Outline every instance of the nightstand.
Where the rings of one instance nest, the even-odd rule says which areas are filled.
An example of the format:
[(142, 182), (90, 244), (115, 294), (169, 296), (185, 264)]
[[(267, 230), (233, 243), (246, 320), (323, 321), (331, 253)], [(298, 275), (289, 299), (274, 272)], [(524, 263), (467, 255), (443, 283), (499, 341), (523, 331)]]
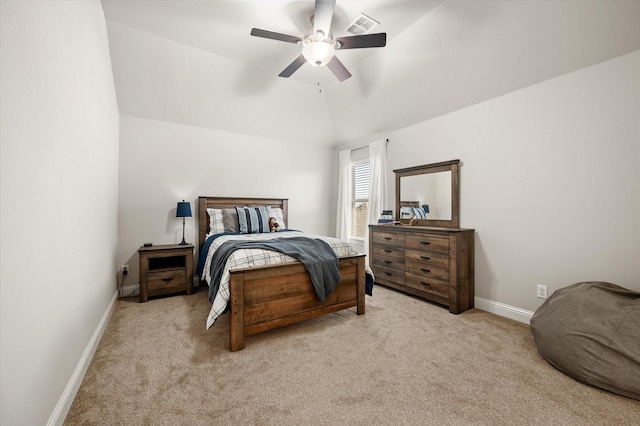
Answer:
[(193, 283), (193, 256), (194, 246), (190, 244), (182, 245), (175, 244), (171, 245), (143, 246), (139, 248), (140, 280), (140, 302), (146, 302), (149, 297), (184, 292), (192, 295)]

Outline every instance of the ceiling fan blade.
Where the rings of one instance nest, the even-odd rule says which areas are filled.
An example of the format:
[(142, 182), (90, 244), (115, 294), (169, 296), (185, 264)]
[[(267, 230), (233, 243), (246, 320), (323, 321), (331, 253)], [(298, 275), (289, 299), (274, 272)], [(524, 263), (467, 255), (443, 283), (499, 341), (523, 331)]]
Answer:
[(315, 0), (315, 8), (313, 22), (314, 20), (314, 33), (317, 33), (320, 29), (327, 37), (330, 33), (330, 29), (334, 11), (335, 7), (335, 0)]
[(296, 44), (302, 40), (301, 38), (265, 30), (253, 28), (250, 34), (253, 36), (282, 41)]
[(327, 66), (333, 73), (338, 79), (341, 82), (351, 77), (351, 73), (350, 73), (339, 59), (335, 55), (327, 64)]
[(303, 55), (301, 55), (297, 58), (278, 75), (282, 77), (288, 78), (303, 65), (306, 61), (306, 60)]
[(384, 47), (386, 44), (386, 33), (374, 33), (376, 34), (371, 34), (351, 36), (341, 37), (335, 38), (341, 44), (339, 48), (340, 49), (368, 48), (373, 47)]

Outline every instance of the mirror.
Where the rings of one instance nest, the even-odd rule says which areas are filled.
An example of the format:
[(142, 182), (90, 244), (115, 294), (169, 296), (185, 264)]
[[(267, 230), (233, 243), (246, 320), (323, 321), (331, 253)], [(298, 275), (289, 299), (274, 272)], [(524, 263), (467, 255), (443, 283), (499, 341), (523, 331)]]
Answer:
[(457, 228), (459, 224), (458, 213), (459, 196), (458, 181), (458, 171), (459, 159), (450, 161), (402, 169), (394, 170), (396, 177), (396, 207), (395, 212), (396, 220), (408, 224), (412, 217), (416, 218), (415, 225)]
[(446, 171), (420, 175), (407, 176), (402, 178), (400, 199), (401, 201), (401, 216), (406, 215), (410, 216), (414, 215), (410, 207), (415, 207), (419, 208), (418, 215), (425, 215), (418, 218), (441, 220), (451, 220), (451, 171)]

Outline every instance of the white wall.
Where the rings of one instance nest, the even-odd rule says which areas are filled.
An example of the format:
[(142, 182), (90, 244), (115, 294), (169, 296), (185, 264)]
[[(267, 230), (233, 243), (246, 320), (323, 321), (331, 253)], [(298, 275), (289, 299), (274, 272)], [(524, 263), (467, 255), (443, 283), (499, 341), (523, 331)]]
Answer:
[(52, 419), (52, 415), (95, 331), (115, 294), (115, 267), (118, 161), (118, 113), (109, 56), (104, 16), (99, 2), (27, 2), (2, 0), (1, 4), (1, 117), (1, 296), (1, 380), (0, 425), (41, 425)]
[(186, 220), (186, 240), (197, 245), (197, 196), (225, 196), (289, 198), (289, 227), (314, 234), (334, 235), (335, 229), (335, 197), (337, 179), (336, 150), (291, 143), (215, 130), (129, 116), (122, 116), (120, 126), (120, 156), (118, 234), (118, 264), (130, 264), (130, 276), (125, 283), (125, 287), (139, 284), (139, 271), (137, 250), (145, 242), (156, 244), (174, 244), (182, 240), (182, 220), (175, 218), (176, 203), (182, 199), (191, 202), (194, 217)]
[(533, 312), (543, 301), (536, 298), (536, 284), (547, 285), (549, 292), (576, 282), (595, 280), (609, 281), (640, 292), (640, 165), (640, 50), (410, 127), (389, 135), (388, 155), (389, 187), (393, 188), (393, 169), (461, 158), (461, 227), (476, 228), (475, 296)]
[[(261, 72), (241, 62), (111, 21), (107, 21), (107, 26), (120, 114), (194, 126), (298, 143), (302, 141), (318, 145), (330, 146), (333, 141), (333, 128), (325, 94), (320, 94), (315, 86), (292, 79), (275, 78), (278, 72)], [(296, 46), (292, 45), (293, 51), (281, 50), (285, 57), (282, 67), (298, 55)], [(240, 43), (237, 48), (242, 49), (241, 41), (220, 38), (219, 43)], [(263, 61), (279, 64), (278, 58), (268, 54)], [(251, 39), (248, 27), (243, 38)]]

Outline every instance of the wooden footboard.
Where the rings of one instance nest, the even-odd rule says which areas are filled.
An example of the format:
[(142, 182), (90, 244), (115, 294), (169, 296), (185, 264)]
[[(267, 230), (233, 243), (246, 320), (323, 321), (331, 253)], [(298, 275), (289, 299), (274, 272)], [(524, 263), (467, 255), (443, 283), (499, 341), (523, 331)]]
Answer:
[(298, 262), (262, 267), (247, 268), (230, 271), (230, 351), (237, 351), (244, 348), (244, 337), (253, 334), (356, 306), (358, 315), (365, 314), (365, 258), (363, 254), (338, 259), (342, 282), (336, 286), (333, 293), (322, 304), (317, 298), (307, 272), (303, 265)]

